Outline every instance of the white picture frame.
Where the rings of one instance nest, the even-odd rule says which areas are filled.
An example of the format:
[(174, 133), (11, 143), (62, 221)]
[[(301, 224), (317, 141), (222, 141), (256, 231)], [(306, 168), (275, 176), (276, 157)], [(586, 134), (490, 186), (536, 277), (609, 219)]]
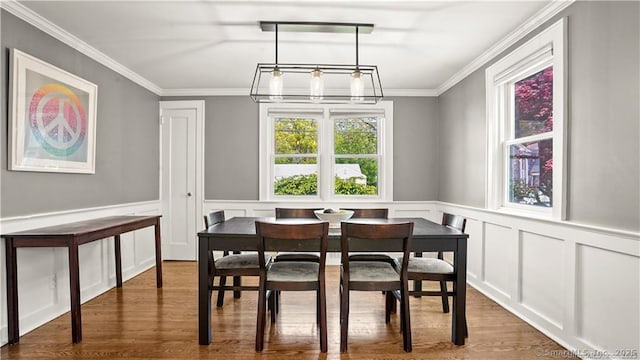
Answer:
[(16, 49), (11, 49), (10, 58), (11, 68), (10, 77), (9, 142), (9, 170), (22, 171), (76, 173), (95, 174), (95, 147), (97, 103), (97, 85)]

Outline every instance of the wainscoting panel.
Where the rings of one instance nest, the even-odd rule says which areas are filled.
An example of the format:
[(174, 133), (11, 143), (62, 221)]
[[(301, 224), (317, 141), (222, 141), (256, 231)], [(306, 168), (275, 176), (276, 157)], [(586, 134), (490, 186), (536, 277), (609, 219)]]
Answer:
[(485, 231), (484, 245), (485, 249), (484, 256), (484, 282), (495, 290), (497, 296), (501, 296), (507, 299), (511, 298), (513, 293), (512, 280), (515, 275), (513, 263), (515, 259), (513, 256), (516, 243), (512, 240), (512, 229), (508, 227), (491, 223), (485, 223)]
[[(20, 334), (22, 335), (70, 310), (68, 264), (68, 252), (66, 248), (19, 248), (17, 252), (18, 260), (18, 277)], [(7, 233), (113, 215), (132, 215), (161, 214), (160, 201), (147, 202), (88, 209), (80, 209), (61, 212), (0, 219), (1, 233)], [(79, 246), (79, 256), (81, 299), (83, 303), (115, 286), (115, 267), (113, 238), (109, 238)], [(152, 227), (121, 235), (122, 253), (123, 280), (127, 280), (155, 265), (154, 229)], [(6, 344), (8, 339), (7, 324), (6, 278), (3, 274), (0, 278), (0, 345)], [(0, 267), (5, 274), (6, 265), (4, 238), (0, 242)]]
[(638, 287), (640, 280), (640, 263), (637, 257), (619, 253), (600, 248), (579, 244), (576, 250), (576, 302), (575, 309), (577, 321), (577, 336), (588, 344), (604, 344), (603, 349), (611, 351), (621, 349), (637, 348), (640, 341), (640, 298)]
[(520, 291), (520, 303), (532, 312), (543, 318), (560, 329), (562, 328), (563, 318), (563, 308), (557, 304), (564, 304), (564, 290), (566, 286), (564, 270), (564, 244), (561, 240), (528, 232), (520, 232), (520, 277), (519, 281)]
[[(640, 351), (640, 233), (603, 228), (568, 222), (548, 221), (509, 215), (488, 210), (437, 202), (434, 211), (443, 211), (464, 216), (468, 219), (467, 232), (470, 236), (468, 250), (468, 283), (502, 306), (576, 354), (600, 352), (599, 358), (623, 358), (624, 352), (616, 352), (624, 349)], [(485, 274), (477, 273), (479, 265)]]

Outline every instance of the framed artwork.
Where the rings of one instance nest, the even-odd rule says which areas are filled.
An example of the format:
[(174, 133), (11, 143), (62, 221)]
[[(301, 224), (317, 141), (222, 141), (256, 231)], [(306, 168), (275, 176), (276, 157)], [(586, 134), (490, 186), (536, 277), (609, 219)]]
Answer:
[(10, 56), (11, 65), (10, 78), (11, 89), (10, 94), (9, 170), (24, 171), (78, 173), (95, 173), (95, 149), (97, 85), (94, 84), (18, 50), (12, 48)]

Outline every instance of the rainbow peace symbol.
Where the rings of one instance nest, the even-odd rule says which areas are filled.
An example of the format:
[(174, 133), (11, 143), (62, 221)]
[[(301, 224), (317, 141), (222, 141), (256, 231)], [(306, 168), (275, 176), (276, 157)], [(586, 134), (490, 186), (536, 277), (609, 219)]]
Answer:
[(46, 151), (54, 156), (67, 157), (75, 153), (83, 143), (87, 132), (87, 123), (85, 111), (80, 101), (73, 91), (61, 84), (47, 84), (37, 89), (31, 99), (28, 112), (30, 127), (35, 138)]

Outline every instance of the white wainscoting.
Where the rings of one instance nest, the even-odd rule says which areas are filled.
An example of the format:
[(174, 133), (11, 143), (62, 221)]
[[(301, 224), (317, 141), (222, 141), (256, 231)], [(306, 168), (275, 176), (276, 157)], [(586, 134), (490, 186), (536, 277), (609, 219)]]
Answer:
[[(475, 288), (568, 349), (584, 355), (593, 350), (610, 354), (616, 359), (615, 352), (626, 349), (640, 351), (640, 233), (607, 229), (568, 222), (547, 221), (508, 215), (482, 209), (437, 202), (395, 202), (391, 203), (366, 204), (367, 207), (389, 207), (391, 217), (420, 216), (439, 222), (443, 212), (462, 215), (468, 219), (466, 232), (470, 235), (468, 246), (468, 283)], [(227, 218), (235, 216), (274, 216), (274, 207), (304, 207), (333, 208), (366, 206), (362, 204), (289, 203), (247, 201), (204, 201), (203, 213), (216, 210), (225, 210)], [(339, 259), (333, 254), (329, 261), (335, 264)]]
[[(19, 248), (17, 252), (20, 334), (22, 335), (70, 310), (68, 264), (68, 252), (66, 248)], [(0, 219), (0, 232), (7, 233), (113, 215), (156, 215), (161, 213), (160, 201), (145, 202), (104, 207)], [(110, 238), (89, 243), (79, 247), (81, 302), (84, 303), (115, 286), (114, 241)], [(121, 249), (123, 280), (127, 280), (139, 274), (155, 265), (155, 235), (153, 226), (121, 235)], [(0, 242), (0, 268), (3, 274), (0, 278), (0, 344), (6, 344), (8, 340), (6, 292), (6, 272), (5, 243), (3, 238)]]
[[(597, 350), (612, 353), (623, 349), (640, 350), (640, 234), (563, 222), (546, 221), (507, 215), (481, 209), (437, 202), (394, 202), (367, 204), (368, 207), (388, 207), (392, 217), (419, 216), (439, 222), (443, 211), (467, 217), (468, 249), (468, 283), (475, 288), (570, 350), (578, 351)], [(18, 250), (20, 329), (23, 334), (69, 310), (67, 253), (62, 249), (35, 248)], [(115, 276), (112, 241), (104, 240), (81, 246), (80, 254), (82, 301), (86, 301), (115, 286)], [(103, 216), (125, 214), (160, 214), (160, 202), (152, 202), (7, 219), (0, 219), (1, 232), (6, 233), (41, 226), (51, 225)], [(153, 229), (149, 228), (123, 235), (123, 277), (129, 279), (154, 265)], [(215, 210), (225, 210), (227, 218), (235, 216), (274, 216), (274, 207), (357, 207), (363, 204), (290, 203), (248, 201), (204, 201), (202, 207), (203, 213)], [(6, 296), (6, 279), (2, 275), (0, 286), (3, 292), (0, 296), (0, 343), (7, 343)], [(4, 240), (0, 244), (0, 268), (5, 269)], [(336, 263), (340, 260), (335, 253), (330, 262)]]

